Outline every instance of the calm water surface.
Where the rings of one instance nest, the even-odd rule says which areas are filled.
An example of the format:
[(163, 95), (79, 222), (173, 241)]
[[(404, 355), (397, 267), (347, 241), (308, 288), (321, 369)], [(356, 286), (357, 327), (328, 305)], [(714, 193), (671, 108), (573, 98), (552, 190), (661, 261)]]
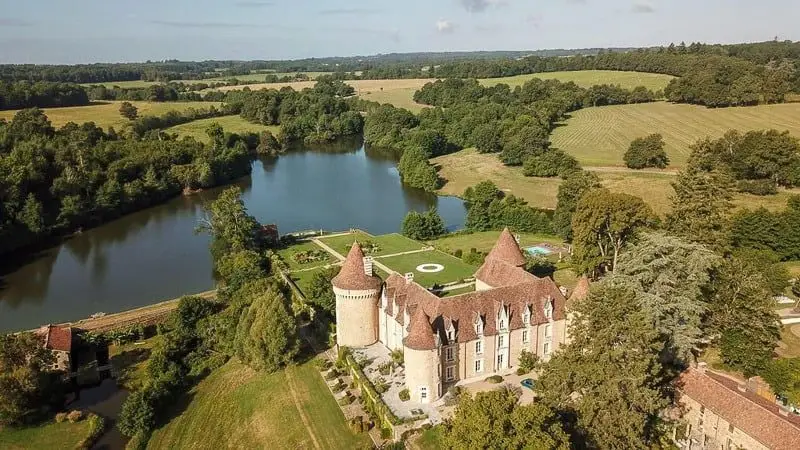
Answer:
[[(13, 268), (0, 274), (0, 331), (12, 331), (83, 318), (97, 312), (115, 312), (210, 289), (214, 284), (208, 247), (208, 236), (193, 234), (204, 203), (213, 200), (223, 188), (219, 188), (186, 198), (182, 197), (87, 231), (26, 261), (11, 262)], [(402, 186), (397, 173), (395, 158), (382, 152), (364, 149), (359, 142), (321, 150), (306, 149), (290, 153), (275, 160), (254, 161), (252, 175), (237, 182), (244, 192), (243, 198), (251, 214), (263, 223), (277, 223), (281, 233), (311, 229), (341, 230), (356, 227), (378, 234), (398, 231), (403, 218), (409, 210), (423, 211), (432, 206), (437, 206), (449, 230), (463, 227), (465, 212), (462, 200), (452, 197), (439, 197)]]

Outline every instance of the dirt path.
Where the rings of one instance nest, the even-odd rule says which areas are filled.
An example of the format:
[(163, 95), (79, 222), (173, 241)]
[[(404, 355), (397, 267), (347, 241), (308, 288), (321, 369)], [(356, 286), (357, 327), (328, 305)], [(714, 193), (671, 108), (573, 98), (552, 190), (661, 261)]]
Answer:
[(322, 448), (314, 432), (310, 425), (310, 421), (302, 409), (295, 387), (295, 383), (290, 369), (285, 371), (288, 386), (295, 406), (307, 432), (310, 437), (315, 448), (319, 450)]
[(410, 254), (425, 252), (435, 250), (435, 248), (431, 246), (429, 246), (421, 249), (402, 252), (384, 255), (379, 256), (375, 256), (374, 259), (379, 259)]

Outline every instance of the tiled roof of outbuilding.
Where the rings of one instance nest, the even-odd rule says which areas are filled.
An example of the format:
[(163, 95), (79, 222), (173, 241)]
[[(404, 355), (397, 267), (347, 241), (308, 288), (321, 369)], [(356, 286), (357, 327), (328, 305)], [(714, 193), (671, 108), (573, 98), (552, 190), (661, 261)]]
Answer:
[(523, 266), (525, 263), (525, 258), (515, 238), (510, 232), (508, 228), (504, 228), (494, 246), (487, 256), (487, 260), (492, 259), (503, 261), (514, 266)]
[(678, 389), (681, 394), (689, 397), (698, 402), (768, 448), (776, 450), (790, 450), (800, 448), (800, 418), (789, 414), (783, 417), (777, 405), (751, 392), (743, 392), (739, 390), (735, 381), (710, 372), (704, 373), (696, 369), (689, 369), (681, 374), (678, 380)]
[(579, 280), (576, 286), (573, 291), (569, 296), (567, 303), (567, 307), (570, 308), (576, 302), (585, 299), (589, 295), (590, 289), (590, 283), (588, 277), (582, 276)]
[(72, 331), (70, 327), (60, 327), (52, 325), (47, 325), (40, 328), (36, 333), (38, 335), (43, 339), (43, 346), (48, 349), (59, 351), (70, 352), (72, 344)]
[(347, 256), (338, 275), (332, 279), (333, 286), (344, 290), (364, 290), (379, 289), (382, 282), (377, 276), (366, 276), (363, 259), (364, 255), (358, 243), (354, 243)]

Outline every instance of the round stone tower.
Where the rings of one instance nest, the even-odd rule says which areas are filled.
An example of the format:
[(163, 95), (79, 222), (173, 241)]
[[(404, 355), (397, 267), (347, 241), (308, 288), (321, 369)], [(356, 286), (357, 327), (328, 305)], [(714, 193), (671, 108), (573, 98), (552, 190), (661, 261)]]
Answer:
[(336, 299), (336, 326), (337, 342), (338, 346), (363, 347), (375, 343), (378, 339), (378, 304), (382, 280), (372, 273), (372, 264), (370, 259), (365, 265), (365, 259), (362, 251), (358, 243), (354, 243), (348, 254), (338, 275), (332, 279), (332, 284)]
[(441, 395), (438, 369), (437, 344), (430, 322), (429, 316), (424, 312), (421, 305), (417, 305), (416, 310), (412, 313), (408, 327), (408, 334), (403, 341), (404, 347), (405, 382), (410, 394), (412, 402), (429, 403), (437, 400)]

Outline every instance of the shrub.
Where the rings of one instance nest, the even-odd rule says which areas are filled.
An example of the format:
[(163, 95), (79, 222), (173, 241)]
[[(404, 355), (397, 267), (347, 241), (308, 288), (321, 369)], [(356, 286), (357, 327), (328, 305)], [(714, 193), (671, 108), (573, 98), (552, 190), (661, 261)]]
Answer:
[(772, 195), (777, 194), (777, 186), (773, 181), (765, 179), (759, 180), (741, 180), (737, 182), (737, 189), (741, 192), (743, 192), (761, 196)]
[(523, 175), (533, 177), (554, 177), (558, 176), (564, 178), (573, 172), (580, 170), (580, 166), (577, 160), (573, 157), (559, 150), (550, 150), (539, 156), (532, 156), (526, 159), (523, 164)]
[(340, 380), (339, 380), (336, 385), (335, 385), (331, 388), (334, 393), (338, 393), (342, 391), (346, 388), (346, 384)]
[(388, 363), (381, 364), (378, 368), (380, 374), (383, 375), (389, 375), (392, 369), (392, 363), (390, 362), (386, 362)]
[(338, 370), (334, 369), (331, 369), (324, 377), (324, 378), (326, 381), (330, 381), (338, 377), (340, 375), (339, 374)]
[(150, 432), (140, 432), (133, 435), (128, 442), (125, 448), (127, 450), (146, 450), (150, 437)]
[(454, 256), (458, 258), (461, 258), (463, 254), (463, 253), (462, 249), (456, 249), (453, 253)]
[(351, 404), (354, 400), (355, 398), (351, 395), (348, 394), (341, 398), (337, 401), (339, 405), (344, 406)]
[[(519, 367), (517, 373), (519, 375), (523, 375), (528, 373), (535, 369), (538, 363), (538, 357), (533, 353), (524, 349), (520, 354), (519, 361)], [(522, 371), (522, 373), (519, 372)]]
[(67, 420), (67, 413), (65, 412), (60, 412), (55, 415), (55, 421), (58, 423), (62, 423)]
[(364, 429), (364, 425), (362, 416), (357, 416), (353, 418), (351, 418), (349, 423), (351, 430), (356, 433), (361, 433), (365, 431)]
[(406, 388), (402, 390), (398, 393), (399, 400), (404, 401), (404, 402), (410, 400), (410, 394), (408, 389)]
[(504, 381), (503, 377), (499, 375), (493, 375), (486, 378), (485, 381), (494, 384), (498, 384)]
[(403, 351), (398, 349), (399, 350), (393, 350), (390, 355), (394, 363), (398, 365), (402, 365), (404, 361)]
[(70, 423), (76, 423), (80, 421), (84, 418), (84, 415), (82, 411), (78, 410), (73, 410), (68, 413), (67, 418)]
[(88, 435), (75, 447), (79, 450), (88, 450), (93, 446), (104, 432), (106, 427), (106, 423), (104, 418), (96, 414), (91, 413), (88, 415), (89, 431)]

